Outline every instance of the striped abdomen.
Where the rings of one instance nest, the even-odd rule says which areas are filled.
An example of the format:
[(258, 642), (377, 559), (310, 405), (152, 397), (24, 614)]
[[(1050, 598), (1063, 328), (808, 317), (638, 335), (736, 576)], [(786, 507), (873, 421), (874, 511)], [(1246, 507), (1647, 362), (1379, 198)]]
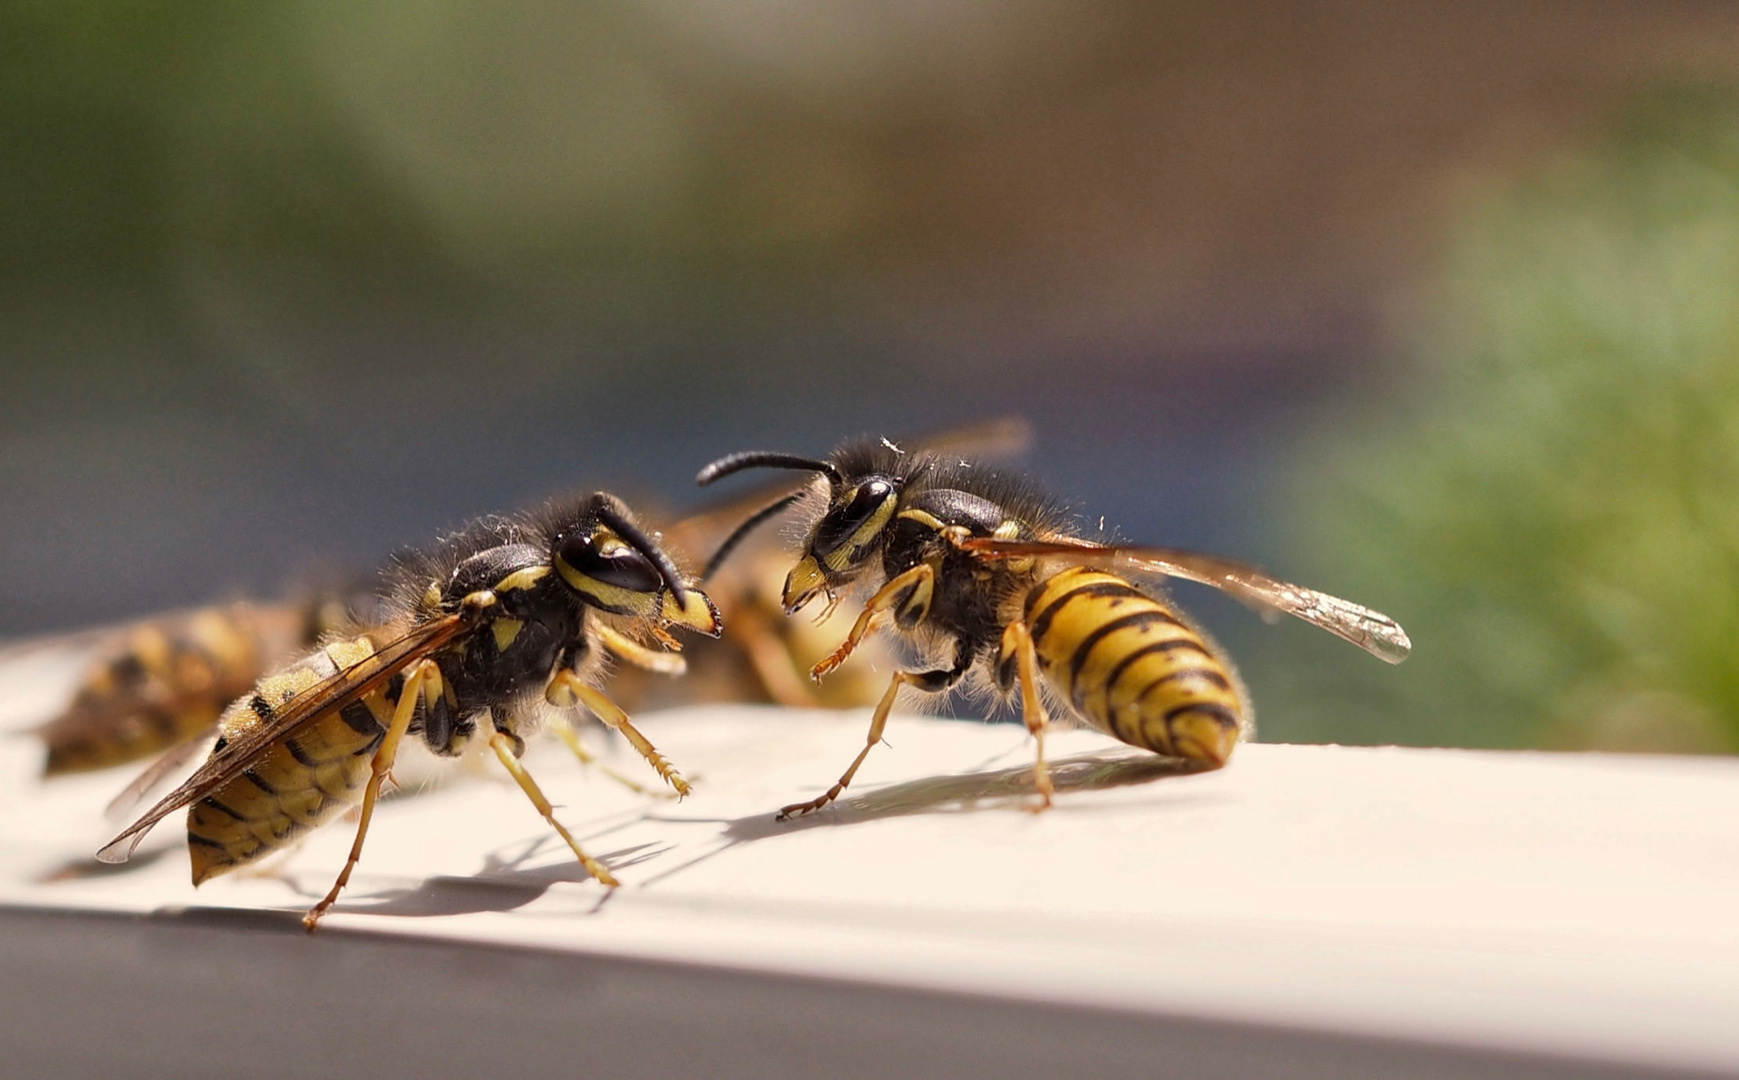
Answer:
[(130, 633), (121, 649), (89, 674), (65, 712), (38, 730), (47, 747), (46, 775), (106, 768), (149, 756), (208, 732), (217, 721), (225, 705), (250, 689), (265, 669), (301, 645), (303, 616), (296, 611), (238, 606), (141, 624)]
[(1202, 637), (1165, 605), (1114, 574), (1074, 566), (1036, 585), (1026, 598), (1025, 615), (1040, 666), (1052, 685), (1093, 725), (1124, 742), (1165, 755), (1182, 757), (1218, 766), (1225, 763), (1244, 728), (1247, 710), (1234, 674)]
[[(189, 807), (188, 834), (194, 884), (264, 857), (359, 802), (370, 774), (373, 755), (382, 740), (395, 704), (390, 690), (379, 690), (344, 708), (326, 713), (261, 752), (250, 769)], [(260, 681), (254, 693), (235, 702), (223, 713), (220, 743), (274, 719), (275, 711), (300, 691), (371, 655), (375, 649), (367, 637), (332, 642), (293, 666)]]

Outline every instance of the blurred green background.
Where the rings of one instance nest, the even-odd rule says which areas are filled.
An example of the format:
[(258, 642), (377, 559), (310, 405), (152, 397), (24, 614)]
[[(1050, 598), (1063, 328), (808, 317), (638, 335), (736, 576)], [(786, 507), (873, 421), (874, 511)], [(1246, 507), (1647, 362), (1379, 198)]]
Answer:
[(847, 433), (908, 432), (1019, 410), (1039, 427), (1032, 468), (1091, 520), (1103, 513), (1125, 536), (1237, 555), (1393, 613), (1414, 634), (1416, 658), (1393, 670), (1299, 624), (1269, 627), (1201, 589), (1179, 595), (1242, 660), (1267, 738), (1715, 750), (1739, 748), (1739, 671), (1727, 633), (1739, 580), (1739, 328), (1733, 325), (1739, 199), (1739, 9), (1709, 3), (1229, 4), (1013, 0), (821, 5), (783, 2), (131, 4), (12, 2), (0, 7), (0, 500), (0, 634), (37, 632), (266, 589), (313, 570), (366, 566), (474, 516), (587, 485), (684, 503), (694, 468), (717, 453), (759, 445), (818, 453)]

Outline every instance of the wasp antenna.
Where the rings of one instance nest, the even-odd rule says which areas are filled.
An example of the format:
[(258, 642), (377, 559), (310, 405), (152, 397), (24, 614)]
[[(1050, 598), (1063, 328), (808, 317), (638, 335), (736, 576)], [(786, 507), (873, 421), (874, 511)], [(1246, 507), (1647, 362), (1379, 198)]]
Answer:
[(801, 490), (784, 496), (756, 512), (738, 526), (717, 548), (706, 564), (701, 576), (701, 581), (708, 581), (728, 557), (752, 531), (768, 520), (778, 515), (807, 493)]
[(844, 484), (844, 477), (836, 467), (827, 461), (797, 455), (766, 451), (748, 451), (725, 456), (705, 466), (696, 476), (697, 484), (706, 486), (723, 477), (751, 468), (780, 468), (816, 472), (825, 475), (836, 485)]
[(666, 553), (651, 541), (620, 509), (620, 501), (606, 493), (598, 493), (596, 511), (599, 519), (623, 540), (651, 562), (678, 604), (686, 606), (688, 590), (676, 568)]

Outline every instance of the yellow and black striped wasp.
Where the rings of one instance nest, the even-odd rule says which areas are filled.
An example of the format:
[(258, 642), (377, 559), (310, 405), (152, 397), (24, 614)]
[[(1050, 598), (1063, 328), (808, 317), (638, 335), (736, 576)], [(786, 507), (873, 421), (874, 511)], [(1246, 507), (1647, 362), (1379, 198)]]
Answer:
[(100, 861), (126, 861), (152, 826), (185, 808), (194, 884), (265, 857), (359, 802), (362, 810), (350, 856), (331, 889), (304, 917), (309, 929), (336, 900), (358, 860), (381, 787), (406, 736), (418, 736), (437, 755), (456, 755), (472, 738), (485, 738), (500, 762), (592, 876), (605, 885), (618, 884), (610, 871), (583, 851), (518, 759), (542, 708), (585, 708), (623, 735), (680, 795), (689, 789), (682, 777), (597, 685), (602, 649), (657, 667), (663, 655), (640, 637), (677, 649), (672, 626), (718, 637), (721, 621), (709, 598), (686, 579), (614, 496), (599, 493), (518, 519), (486, 518), (427, 553), (404, 558), (390, 573), (381, 622), (365, 634), (335, 639), (261, 682), (224, 711), (212, 755), (189, 778), (101, 850)]
[(745, 469), (789, 469), (816, 474), (803, 490), (779, 498), (746, 519), (713, 558), (716, 566), (749, 531), (792, 508), (806, 508), (812, 516), (801, 557), (785, 579), (781, 599), (788, 614), (824, 595), (831, 606), (847, 591), (869, 594), (845, 641), (811, 670), (818, 681), (844, 663), (870, 632), (886, 621), (920, 651), (929, 667), (895, 671), (873, 714), (866, 744), (836, 784), (816, 799), (782, 808), (780, 818), (819, 810), (839, 796), (878, 741), (901, 687), (940, 694), (974, 673), (1006, 699), (1018, 690), (1024, 722), (1038, 744), (1035, 783), (1044, 808), (1054, 792), (1045, 758), (1046, 696), (1077, 718), (1126, 743), (1211, 769), (1223, 766), (1250, 725), (1251, 705), (1229, 659), (1153, 588), (1137, 583), (1144, 577), (1175, 577), (1214, 586), (1266, 611), (1289, 613), (1343, 638), (1393, 664), (1405, 659), (1411, 643), (1396, 621), (1358, 605), (1277, 579), (1252, 566), (1209, 554), (1084, 540), (1055, 502), (1025, 479), (946, 455), (904, 451), (885, 440), (847, 444), (825, 459), (762, 451), (733, 454), (709, 464), (697, 477), (702, 486)]
[[(788, 707), (842, 709), (873, 706), (883, 690), (874, 668), (892, 656), (875, 641), (864, 642), (865, 662), (819, 684), (807, 677), (811, 667), (832, 652), (838, 636), (829, 619), (790, 619), (782, 611), (782, 586), (791, 561), (783, 543), (769, 531), (755, 538), (737, 528), (747, 514), (806, 489), (807, 481), (790, 481), (757, 487), (743, 495), (693, 510), (665, 531), (660, 542), (693, 565), (709, 563), (700, 577), (731, 630), (721, 640), (698, 643), (686, 653), (687, 676), (652, 699), (660, 703), (729, 702), (771, 702)], [(901, 443), (915, 451), (1001, 462), (1024, 453), (1032, 440), (1032, 426), (1020, 416), (1003, 416), (919, 434)], [(837, 617), (856, 618), (856, 605), (843, 600)], [(721, 546), (735, 532), (729, 551)]]
[(26, 646), (88, 647), (91, 654), (64, 708), (32, 731), (45, 746), (44, 777), (111, 768), (192, 743), (214, 733), (221, 710), (264, 675), (312, 647), (324, 636), (343, 632), (366, 621), (353, 613), (350, 596), (333, 591), (312, 594), (301, 600), (236, 602), (148, 617), (114, 629), (85, 632)]

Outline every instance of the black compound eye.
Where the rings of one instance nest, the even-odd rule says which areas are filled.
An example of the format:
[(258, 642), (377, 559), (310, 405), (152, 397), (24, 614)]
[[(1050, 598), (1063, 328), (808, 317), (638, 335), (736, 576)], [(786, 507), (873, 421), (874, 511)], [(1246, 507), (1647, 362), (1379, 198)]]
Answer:
[(826, 556), (851, 540), (858, 532), (895, 494), (893, 483), (880, 479), (874, 479), (861, 484), (844, 505), (828, 513), (817, 530), (812, 549), (816, 555)]
[(601, 584), (644, 594), (656, 593), (664, 584), (655, 566), (643, 555), (607, 534), (602, 539), (591, 533), (579, 533), (562, 538), (558, 545), (556, 553), (561, 562), (578, 574)]

